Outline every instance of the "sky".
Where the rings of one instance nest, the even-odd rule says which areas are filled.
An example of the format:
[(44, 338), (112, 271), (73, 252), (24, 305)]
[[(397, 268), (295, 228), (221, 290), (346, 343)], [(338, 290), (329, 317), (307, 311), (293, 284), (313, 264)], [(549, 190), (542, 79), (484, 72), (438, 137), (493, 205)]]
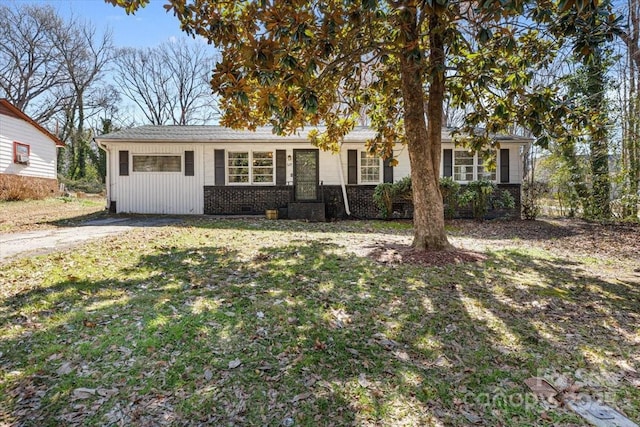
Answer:
[(162, 0), (151, 0), (147, 6), (139, 10), (133, 15), (127, 15), (123, 9), (106, 3), (102, 0), (35, 0), (30, 2), (36, 4), (48, 4), (57, 9), (60, 15), (66, 19), (72, 16), (88, 20), (100, 31), (105, 31), (108, 27), (112, 30), (114, 46), (119, 47), (148, 47), (155, 46), (170, 39), (189, 37), (179, 29), (179, 21), (171, 12), (167, 13), (162, 6), (166, 3)]

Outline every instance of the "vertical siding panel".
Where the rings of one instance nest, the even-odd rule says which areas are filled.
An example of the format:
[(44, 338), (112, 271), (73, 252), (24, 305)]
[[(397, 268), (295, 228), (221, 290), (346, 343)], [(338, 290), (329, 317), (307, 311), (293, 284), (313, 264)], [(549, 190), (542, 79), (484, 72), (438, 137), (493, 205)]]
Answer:
[[(202, 157), (204, 153), (203, 144), (181, 145), (122, 144), (113, 150), (129, 149), (132, 155), (172, 155), (181, 156), (181, 172), (171, 173), (133, 173), (131, 164), (131, 175), (118, 180), (119, 189), (113, 193), (119, 212), (178, 214), (202, 214), (204, 207), (203, 193), (204, 179), (204, 161)], [(184, 151), (194, 151), (194, 176), (185, 176)]]

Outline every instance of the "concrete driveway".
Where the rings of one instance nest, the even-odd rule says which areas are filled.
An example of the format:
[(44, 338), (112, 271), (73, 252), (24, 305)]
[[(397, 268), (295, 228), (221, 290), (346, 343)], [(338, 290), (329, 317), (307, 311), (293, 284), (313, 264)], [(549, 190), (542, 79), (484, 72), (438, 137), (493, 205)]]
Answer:
[(178, 218), (162, 217), (146, 217), (142, 218), (108, 218), (88, 221), (78, 226), (33, 231), (20, 233), (0, 234), (0, 263), (24, 257), (49, 253), (78, 245), (85, 242), (107, 236), (120, 234), (139, 227), (155, 227), (178, 223), (182, 221)]

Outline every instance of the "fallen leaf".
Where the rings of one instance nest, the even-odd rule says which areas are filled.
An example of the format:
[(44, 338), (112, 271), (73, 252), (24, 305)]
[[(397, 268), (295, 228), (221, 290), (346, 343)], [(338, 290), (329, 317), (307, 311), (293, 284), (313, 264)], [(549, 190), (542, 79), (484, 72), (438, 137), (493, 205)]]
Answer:
[(116, 388), (108, 389), (102, 388), (96, 389), (97, 395), (108, 398), (118, 394), (119, 390)]
[(304, 400), (310, 397), (311, 395), (311, 393), (307, 393), (302, 393), (294, 396), (291, 401), (293, 403), (297, 402), (301, 400)]
[(65, 375), (71, 373), (74, 369), (72, 367), (70, 362), (64, 362), (56, 371), (56, 373), (59, 375)]
[(84, 388), (78, 388), (73, 390), (73, 400), (78, 400), (90, 398), (96, 394), (96, 389)]
[(365, 374), (364, 373), (360, 373), (358, 377), (358, 383), (364, 388), (368, 388), (370, 384), (370, 383), (366, 378)]
[(204, 377), (206, 381), (210, 381), (212, 379), (213, 375), (212, 371), (208, 369), (207, 368), (204, 372)]
[(230, 369), (234, 369), (238, 367), (242, 364), (242, 361), (240, 359), (236, 359), (231, 361), (228, 363), (228, 368)]
[(475, 414), (464, 410), (460, 410), (463, 415), (470, 423), (475, 424), (480, 424), (483, 422), (482, 418)]
[(91, 321), (87, 319), (84, 319), (83, 322), (84, 326), (90, 328), (94, 328), (98, 325), (96, 323)]

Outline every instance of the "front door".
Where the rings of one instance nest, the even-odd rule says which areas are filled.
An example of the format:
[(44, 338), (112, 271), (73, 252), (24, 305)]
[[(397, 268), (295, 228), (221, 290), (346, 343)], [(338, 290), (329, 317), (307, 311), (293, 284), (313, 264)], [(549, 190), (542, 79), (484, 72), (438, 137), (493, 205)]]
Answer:
[(318, 160), (319, 155), (317, 150), (309, 149), (293, 150), (294, 160), (294, 177), (295, 197), (296, 201), (317, 201), (319, 175)]

